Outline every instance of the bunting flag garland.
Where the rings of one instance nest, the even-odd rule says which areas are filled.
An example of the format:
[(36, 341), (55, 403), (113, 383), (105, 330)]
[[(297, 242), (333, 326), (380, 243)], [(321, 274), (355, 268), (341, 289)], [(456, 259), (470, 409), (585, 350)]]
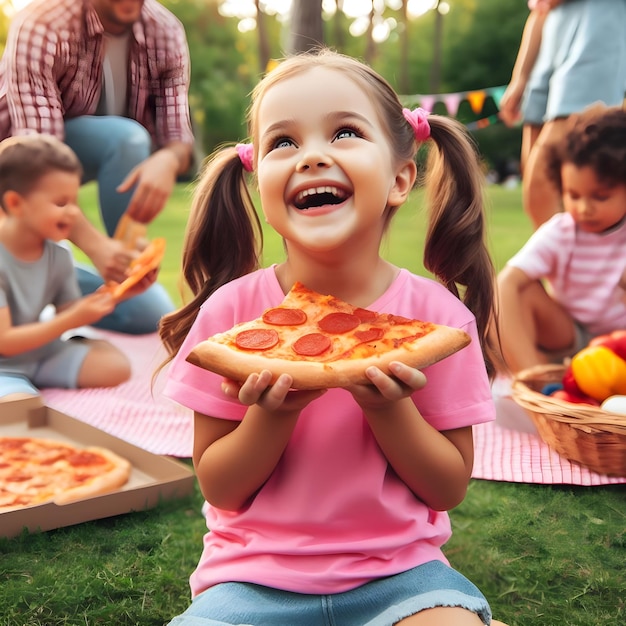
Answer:
[(457, 93), (453, 93), (449, 94), (444, 94), (443, 101), (445, 104), (449, 114), (453, 117), (457, 116), (458, 109), (461, 102), (461, 94)]
[[(448, 115), (456, 118), (462, 101), (468, 102), (472, 112), (477, 116), (483, 113), (484, 105), (488, 98), (493, 99), (496, 109), (500, 110), (500, 103), (505, 92), (507, 85), (498, 86), (466, 91), (436, 94), (424, 94), (400, 95), (399, 98), (403, 105), (410, 108), (419, 106), (431, 114), (438, 103), (443, 103)], [(499, 114), (492, 114), (493, 107), (489, 107), (485, 114), (490, 113), (475, 121), (465, 122), (465, 126), (470, 130), (482, 129), (500, 122)], [(277, 66), (279, 62), (275, 60), (270, 60), (265, 71), (269, 72)]]
[[(452, 117), (456, 117), (461, 103), (467, 101), (475, 115), (481, 115), (486, 99), (490, 96), (499, 110), (500, 102), (506, 89), (506, 85), (467, 91), (438, 94), (419, 94), (400, 96), (400, 100), (407, 106), (419, 106), (431, 113), (437, 103), (443, 103), (448, 114)], [(499, 122), (498, 114), (493, 114), (465, 125), (471, 130), (481, 129)]]
[(500, 121), (499, 115), (495, 114), (466, 124), (465, 125), (468, 130), (477, 130), (482, 129), (497, 123)]
[(458, 111), (459, 106), (462, 101), (468, 101), (474, 113), (478, 115), (482, 110), (487, 97), (491, 97), (494, 101), (495, 105), (499, 108), (500, 102), (506, 89), (506, 85), (504, 86), (490, 87), (477, 90), (438, 94), (417, 94), (400, 96), (401, 102), (417, 104), (430, 113), (438, 102), (444, 103), (447, 111), (450, 116), (455, 117)]

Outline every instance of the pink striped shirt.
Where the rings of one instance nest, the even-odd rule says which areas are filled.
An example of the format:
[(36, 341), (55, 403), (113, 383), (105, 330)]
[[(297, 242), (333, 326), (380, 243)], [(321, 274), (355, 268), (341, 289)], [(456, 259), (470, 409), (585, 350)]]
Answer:
[(579, 230), (569, 213), (558, 213), (536, 231), (518, 253), (507, 264), (519, 268), (531, 279), (546, 279), (552, 288), (554, 297), (569, 311), (573, 318), (585, 326), (592, 334), (597, 335), (626, 328), (626, 305), (624, 301), (626, 294), (619, 285), (626, 266), (626, 223), (608, 232), (600, 234), (586, 233)]
[[(13, 17), (9, 32), (6, 48), (0, 63), (0, 140), (13, 135), (40, 132), (64, 138), (64, 119), (95, 114), (102, 90), (102, 64), (104, 52), (103, 27), (89, 0), (36, 0)], [(189, 53), (184, 28), (178, 19), (155, 0), (145, 0), (140, 19), (133, 27), (129, 51), (128, 74), (128, 116), (143, 125), (152, 136), (155, 146), (160, 148), (174, 141), (193, 143), (188, 102), (190, 71)]]

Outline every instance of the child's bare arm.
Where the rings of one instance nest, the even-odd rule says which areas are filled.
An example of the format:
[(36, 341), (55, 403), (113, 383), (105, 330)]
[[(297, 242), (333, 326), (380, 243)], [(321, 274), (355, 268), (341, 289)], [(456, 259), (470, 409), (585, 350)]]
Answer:
[(226, 395), (238, 397), (243, 404), (250, 405), (242, 422), (219, 419), (196, 413), (194, 432), (194, 464), (203, 495), (214, 506), (228, 510), (240, 510), (267, 480), (277, 465), (291, 436), (301, 410), (310, 402), (321, 395), (324, 391), (290, 391), (291, 379), (288, 375), (281, 376), (272, 387), (268, 386), (271, 376), (268, 371), (260, 374), (254, 374), (240, 387), (232, 381), (225, 383), (224, 387)]
[(43, 346), (58, 338), (66, 331), (79, 326), (92, 324), (113, 311), (115, 303), (109, 294), (94, 293), (79, 299), (59, 309), (56, 315), (48, 320), (19, 325), (13, 325), (9, 308), (5, 307), (0, 309), (0, 353), (5, 357), (18, 355)]
[(349, 389), (363, 410), (369, 425), (382, 451), (395, 471), (417, 497), (434, 510), (450, 510), (464, 499), (473, 466), (473, 444), (471, 427), (440, 432), (425, 421), (409, 395), (422, 388), (427, 381), (420, 371), (400, 363), (391, 363), (393, 377), (387, 376), (377, 368), (370, 368), (367, 373), (372, 385), (355, 385)]

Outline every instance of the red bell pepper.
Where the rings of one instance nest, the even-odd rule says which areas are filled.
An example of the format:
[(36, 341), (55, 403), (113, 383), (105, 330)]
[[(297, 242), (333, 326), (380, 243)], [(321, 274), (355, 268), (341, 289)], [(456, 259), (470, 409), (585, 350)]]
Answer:
[(589, 342), (589, 346), (601, 346), (606, 347), (611, 350), (621, 358), (626, 360), (626, 330), (618, 330), (608, 334), (597, 336)]
[(586, 404), (596, 406), (600, 406), (600, 402), (589, 396), (574, 394), (563, 389), (554, 391), (550, 396), (561, 400), (573, 403), (582, 404)]

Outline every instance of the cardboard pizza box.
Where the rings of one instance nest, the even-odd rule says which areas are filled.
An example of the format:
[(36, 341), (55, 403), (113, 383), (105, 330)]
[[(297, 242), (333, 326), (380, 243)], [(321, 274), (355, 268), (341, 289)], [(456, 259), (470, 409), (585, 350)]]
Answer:
[(192, 469), (179, 461), (168, 457), (153, 454), (58, 411), (44, 405), (39, 397), (0, 404), (0, 436), (28, 436), (59, 440), (82, 447), (101, 446), (109, 449), (128, 460), (132, 465), (131, 475), (127, 483), (116, 491), (63, 505), (48, 503), (0, 513), (0, 537), (15, 537), (25, 528), (31, 532), (51, 530), (84, 522), (153, 508), (161, 501), (184, 497), (192, 492), (195, 479)]

